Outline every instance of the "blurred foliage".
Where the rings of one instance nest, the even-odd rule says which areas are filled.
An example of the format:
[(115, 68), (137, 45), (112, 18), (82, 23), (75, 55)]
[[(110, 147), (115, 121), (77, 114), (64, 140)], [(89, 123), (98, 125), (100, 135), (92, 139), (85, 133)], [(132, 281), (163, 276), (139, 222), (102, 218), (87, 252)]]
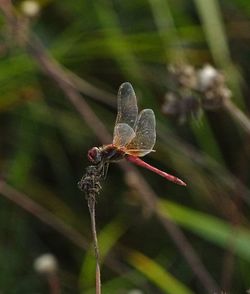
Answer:
[[(153, 108), (157, 119), (157, 135), (156, 152), (147, 156), (146, 161), (162, 169), (177, 175), (188, 183), (187, 188), (179, 187), (150, 172), (140, 169), (141, 173), (159, 197), (157, 205), (160, 214), (171, 218), (182, 229), (209, 273), (222, 290), (232, 293), (245, 293), (250, 287), (250, 233), (249, 214), (250, 210), (249, 133), (224, 109), (206, 110), (201, 118), (192, 117), (183, 124), (179, 124), (161, 112), (166, 92), (172, 89), (167, 77), (167, 66), (176, 63), (187, 63), (200, 68), (208, 63), (223, 71), (232, 94), (232, 100), (247, 117), (249, 112), (250, 44), (250, 4), (248, 0), (212, 1), (157, 0), (141, 1), (102, 0), (92, 1), (75, 0), (71, 1), (37, 0), (38, 13), (30, 17), (24, 9), (23, 1), (13, 1), (18, 13), (26, 19), (26, 26), (37, 35), (50, 53), (59, 63), (99, 89), (112, 93), (109, 99), (92, 99), (95, 94), (83, 93), (83, 97), (111, 133), (116, 113), (115, 98), (119, 85), (125, 81), (130, 81), (134, 87), (140, 108)], [(14, 42), (3, 14), (0, 14), (0, 176), (14, 188), (25, 194), (73, 229), (78, 230), (91, 246), (92, 239), (89, 214), (86, 201), (76, 185), (88, 164), (86, 156), (88, 149), (101, 143), (54, 81), (40, 70), (36, 62), (18, 42)], [(103, 293), (134, 293), (135, 289), (140, 289), (142, 293), (202, 293), (206, 292), (180, 252), (157, 218), (147, 215), (139, 196), (126, 185), (123, 173), (117, 164), (113, 164), (110, 169), (97, 205), (96, 217), (101, 249)], [(49, 252), (55, 255), (59, 264), (59, 277), (62, 293), (94, 293), (94, 274), (91, 250), (76, 247), (70, 240), (5, 198), (0, 197), (0, 293), (49, 293), (47, 277), (34, 272), (33, 262), (41, 254)]]

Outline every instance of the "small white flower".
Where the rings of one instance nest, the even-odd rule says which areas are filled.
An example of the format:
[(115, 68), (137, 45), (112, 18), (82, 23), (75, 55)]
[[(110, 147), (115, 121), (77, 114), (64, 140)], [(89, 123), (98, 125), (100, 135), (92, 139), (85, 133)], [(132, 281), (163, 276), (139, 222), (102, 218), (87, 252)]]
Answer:
[(198, 84), (201, 91), (203, 91), (207, 89), (212, 85), (214, 81), (217, 77), (218, 75), (218, 71), (212, 66), (208, 64), (202, 68), (202, 69), (198, 71)]
[(24, 14), (29, 17), (34, 17), (38, 14), (40, 10), (40, 6), (38, 2), (36, 1), (30, 0), (26, 0), (21, 3), (21, 9)]
[(43, 274), (50, 274), (56, 272), (58, 268), (58, 263), (54, 255), (47, 253), (45, 254), (44, 254), (35, 259), (34, 264), (34, 268), (38, 273)]

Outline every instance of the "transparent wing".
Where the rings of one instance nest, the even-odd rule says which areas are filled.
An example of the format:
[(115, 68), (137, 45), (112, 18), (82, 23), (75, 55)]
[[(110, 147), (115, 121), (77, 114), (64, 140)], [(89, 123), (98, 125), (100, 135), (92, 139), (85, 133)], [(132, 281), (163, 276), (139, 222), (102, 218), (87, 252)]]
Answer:
[(115, 125), (114, 131), (113, 144), (118, 147), (124, 147), (129, 143), (130, 143), (135, 136), (135, 132), (134, 131), (128, 124), (124, 123), (119, 123)]
[(116, 120), (116, 124), (121, 123), (125, 123), (129, 125), (130, 127), (134, 129), (135, 123), (137, 119), (138, 114), (138, 110), (136, 96), (133, 88), (131, 84), (127, 82), (124, 82), (120, 87), (118, 93), (118, 107), (117, 111), (118, 111)]
[(149, 109), (145, 109), (140, 112), (135, 128), (135, 136), (132, 140), (126, 147), (126, 153), (137, 156), (143, 156), (151, 152), (155, 144), (156, 138), (156, 129), (155, 131), (156, 125), (155, 116), (153, 110)]

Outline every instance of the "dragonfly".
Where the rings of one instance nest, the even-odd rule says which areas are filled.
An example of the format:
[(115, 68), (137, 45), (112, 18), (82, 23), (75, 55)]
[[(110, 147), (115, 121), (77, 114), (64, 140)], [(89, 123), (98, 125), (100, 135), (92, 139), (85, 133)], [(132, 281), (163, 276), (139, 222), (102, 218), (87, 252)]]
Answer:
[(165, 178), (166, 179), (179, 185), (186, 186), (186, 183), (180, 179), (157, 168), (147, 163), (140, 158), (153, 151), (156, 140), (156, 121), (154, 113), (152, 109), (143, 109), (138, 115), (138, 109), (136, 96), (133, 87), (129, 82), (125, 82), (120, 87), (118, 91), (117, 114), (114, 130), (112, 144), (105, 145), (100, 147), (93, 147), (88, 152), (88, 158), (90, 162), (96, 165), (99, 164), (108, 167), (109, 163), (119, 161), (125, 158), (128, 161), (132, 163), (145, 168)]

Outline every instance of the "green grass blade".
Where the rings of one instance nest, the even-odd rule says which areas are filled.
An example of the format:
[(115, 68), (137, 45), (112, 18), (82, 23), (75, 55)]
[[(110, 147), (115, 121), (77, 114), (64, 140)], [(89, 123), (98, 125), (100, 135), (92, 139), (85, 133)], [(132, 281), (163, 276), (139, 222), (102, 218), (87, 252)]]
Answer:
[(238, 226), (233, 227), (224, 221), (220, 219), (210, 215), (200, 212), (194, 210), (169, 201), (163, 200), (159, 200), (159, 208), (160, 212), (163, 216), (167, 216), (172, 218), (178, 224), (198, 235), (203, 238), (219, 246), (227, 249), (229, 246), (233, 248), (235, 254), (244, 259), (250, 261), (250, 230), (242, 227)]
[(152, 282), (164, 292), (162, 293), (172, 293), (185, 294), (189, 294), (194, 293), (190, 289), (165, 270), (163, 267), (153, 260), (139, 252), (134, 250), (130, 250), (128, 256), (128, 262), (140, 272), (144, 275)]

